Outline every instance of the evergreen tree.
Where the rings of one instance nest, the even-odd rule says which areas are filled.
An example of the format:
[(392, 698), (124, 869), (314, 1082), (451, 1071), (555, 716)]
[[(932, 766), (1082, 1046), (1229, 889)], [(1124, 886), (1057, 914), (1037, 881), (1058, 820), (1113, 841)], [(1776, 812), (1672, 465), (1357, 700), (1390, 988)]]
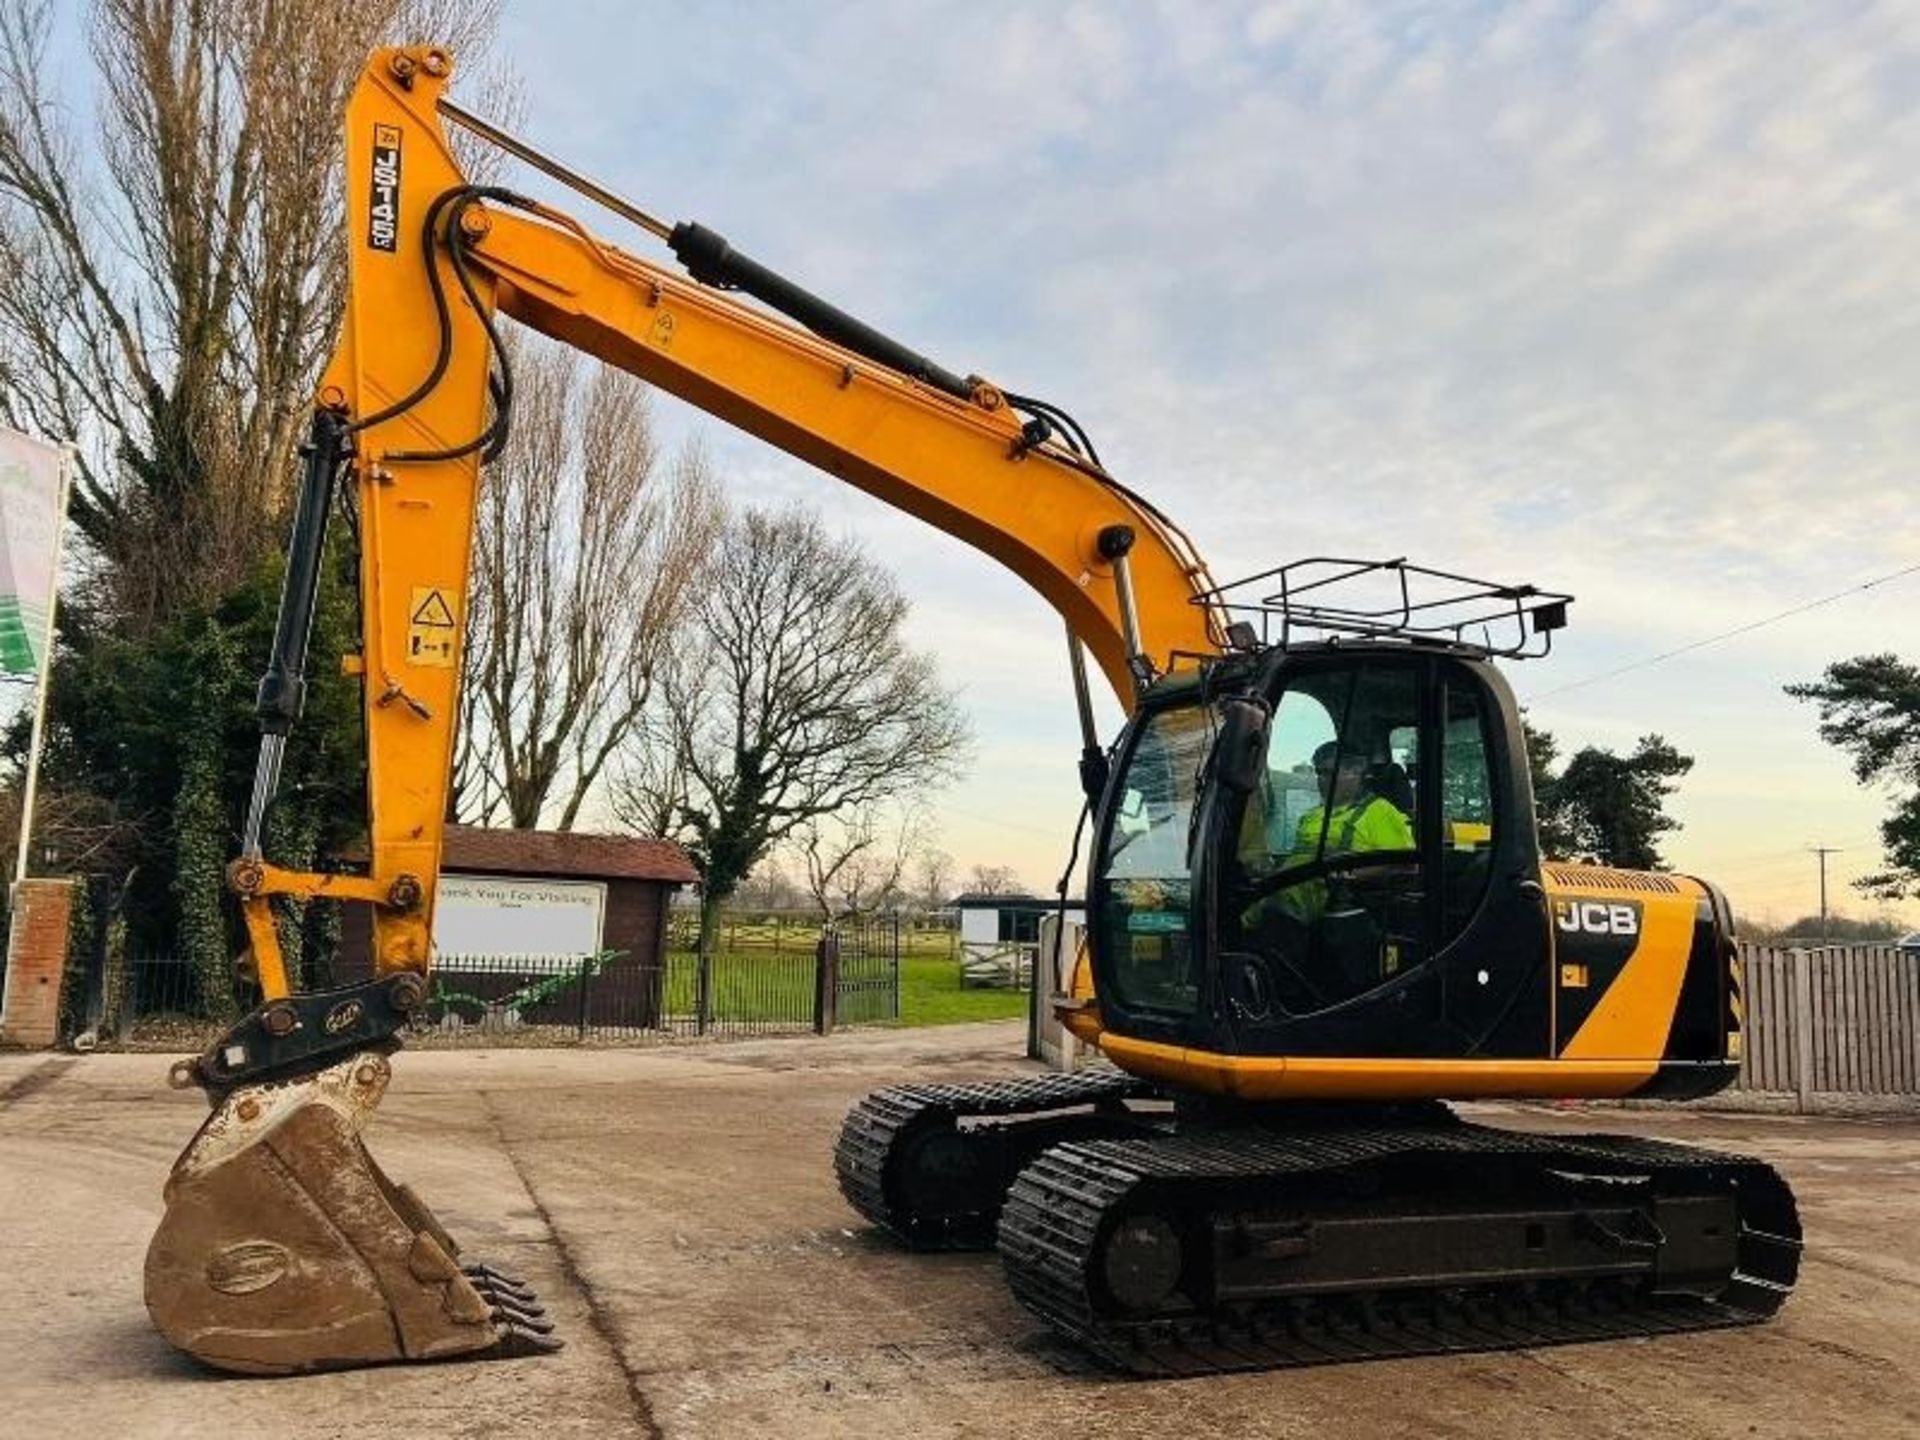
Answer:
[(1564, 858), (1574, 854), (1575, 840), (1565, 823), (1557, 799), (1558, 780), (1553, 768), (1558, 755), (1558, 743), (1551, 733), (1534, 727), (1523, 715), (1522, 724), (1528, 753), (1529, 771), (1533, 793), (1540, 849), (1543, 855), (1552, 858)]
[(1679, 826), (1664, 810), (1679, 778), (1689, 772), (1695, 762), (1658, 735), (1643, 736), (1632, 753), (1622, 756), (1602, 747), (1588, 746), (1576, 752), (1557, 775), (1552, 768), (1559, 748), (1552, 734), (1525, 724), (1542, 854), (1551, 859), (1575, 859), (1627, 869), (1656, 869), (1665, 865), (1658, 848), (1659, 836)]
[(1785, 686), (1788, 695), (1818, 704), (1820, 738), (1848, 753), (1858, 781), (1885, 785), (1895, 791), (1894, 811), (1880, 826), (1888, 869), (1855, 882), (1862, 891), (1888, 899), (1920, 894), (1920, 666), (1904, 663), (1893, 654), (1883, 653), (1836, 662), (1828, 666), (1821, 681)]

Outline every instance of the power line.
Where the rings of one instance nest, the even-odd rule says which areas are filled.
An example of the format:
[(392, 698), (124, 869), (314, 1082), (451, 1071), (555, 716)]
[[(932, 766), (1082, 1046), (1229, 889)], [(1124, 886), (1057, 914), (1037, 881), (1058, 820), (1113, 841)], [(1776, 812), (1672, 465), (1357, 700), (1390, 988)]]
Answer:
[(1804, 849), (1791, 856), (1765, 862), (1695, 867), (1695, 873), (1717, 882), (1738, 879), (1744, 882), (1772, 883), (1776, 880), (1784, 881), (1787, 876), (1799, 877), (1803, 873), (1805, 853)]
[[(1804, 845), (1780, 849), (1772, 849), (1762, 852), (1744, 852), (1740, 854), (1720, 857), (1725, 863), (1737, 864), (1749, 861), (1770, 860), (1780, 857), (1799, 856), (1806, 853)], [(1846, 848), (1857, 848), (1877, 844), (1877, 837), (1870, 835), (1859, 834), (1846, 838)]]
[[(1700, 862), (1716, 871), (1723, 869), (1743, 869), (1751, 867), (1767, 867), (1800, 861), (1807, 852), (1807, 846), (1801, 845), (1791, 849), (1726, 856)], [(1880, 842), (1877, 838), (1869, 836), (1848, 836), (1845, 845), (1836, 848), (1856, 850), (1877, 846)]]
[[(1808, 850), (1804, 848), (1788, 856), (1765, 861), (1707, 865), (1694, 867), (1690, 872), (1719, 883), (1743, 886), (1795, 886), (1804, 884), (1804, 860)], [(1832, 867), (1838, 877), (1856, 881), (1874, 871), (1876, 862), (1866, 859), (1857, 859), (1852, 862), (1838, 862)], [(1829, 847), (1830, 854), (1837, 847)]]
[(1533, 703), (1677, 657), (1771, 625), (1778, 622), (1920, 572), (1920, 562), (1785, 610), (1778, 613), (1646, 658), (1530, 696), (1527, 703)]
[(1004, 829), (1015, 830), (1058, 840), (1067, 831), (1063, 828), (1042, 827), (1010, 820), (1003, 817), (984, 814), (949, 803), (942, 802), (935, 805), (935, 809), (956, 814), (971, 820)]

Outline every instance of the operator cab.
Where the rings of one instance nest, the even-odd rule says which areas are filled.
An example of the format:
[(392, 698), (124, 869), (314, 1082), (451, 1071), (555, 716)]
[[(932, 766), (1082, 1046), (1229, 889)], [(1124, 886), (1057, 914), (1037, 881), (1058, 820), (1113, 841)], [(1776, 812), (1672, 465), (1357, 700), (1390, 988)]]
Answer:
[(1394, 629), (1264, 646), (1175, 674), (1150, 689), (1124, 735), (1100, 811), (1091, 893), (1092, 952), (1103, 1025), (1120, 1033), (1221, 1053), (1398, 1058), (1539, 1057), (1550, 1055), (1550, 944), (1524, 738), (1511, 692), (1481, 647)]

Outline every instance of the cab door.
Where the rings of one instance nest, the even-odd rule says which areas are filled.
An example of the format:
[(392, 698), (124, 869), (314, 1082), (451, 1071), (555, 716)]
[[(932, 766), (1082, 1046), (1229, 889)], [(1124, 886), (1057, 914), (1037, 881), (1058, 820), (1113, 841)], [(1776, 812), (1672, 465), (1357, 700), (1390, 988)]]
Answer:
[(1513, 794), (1506, 725), (1511, 703), (1490, 668), (1449, 656), (1383, 650), (1293, 659), (1282, 664), (1273, 685), (1265, 772), (1244, 794), (1224, 801), (1212, 940), (1231, 1048), (1253, 1054), (1458, 1057), (1480, 1053), (1547, 968), (1540, 901), (1508, 879), (1519, 857), (1532, 855), (1531, 799)]
[(1486, 662), (1450, 657), (1438, 665), (1435, 708), (1442, 759), (1440, 793), (1436, 798), (1436, 922), (1442, 941), (1438, 956), (1443, 992), (1442, 1012), (1453, 1054), (1461, 1058), (1550, 1058), (1553, 941), (1540, 869), (1533, 794), (1519, 710), (1501, 674)]

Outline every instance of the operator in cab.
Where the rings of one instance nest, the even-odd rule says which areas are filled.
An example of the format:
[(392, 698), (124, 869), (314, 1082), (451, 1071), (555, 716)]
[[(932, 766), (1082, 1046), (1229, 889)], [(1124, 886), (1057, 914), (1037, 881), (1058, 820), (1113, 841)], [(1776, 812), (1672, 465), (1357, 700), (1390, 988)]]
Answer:
[(1342, 753), (1338, 741), (1328, 741), (1315, 750), (1312, 765), (1325, 802), (1302, 816), (1286, 868), (1309, 863), (1323, 854), (1334, 854), (1415, 849), (1415, 842), (1409, 818), (1389, 797), (1375, 792), (1368, 784), (1368, 767), (1364, 757), (1353, 749)]
[[(1370, 852), (1413, 852), (1417, 847), (1408, 813), (1370, 782), (1367, 758), (1357, 749), (1342, 750), (1340, 742), (1329, 740), (1313, 751), (1312, 763), (1322, 802), (1301, 816), (1286, 854), (1255, 855), (1267, 848), (1264, 805), (1248, 805), (1248, 822), (1242, 837), (1242, 859), (1253, 871), (1279, 875), (1336, 855)], [(1280, 912), (1308, 926), (1320, 920), (1328, 906), (1327, 880), (1315, 874), (1255, 902), (1243, 916), (1243, 925), (1251, 932)]]

